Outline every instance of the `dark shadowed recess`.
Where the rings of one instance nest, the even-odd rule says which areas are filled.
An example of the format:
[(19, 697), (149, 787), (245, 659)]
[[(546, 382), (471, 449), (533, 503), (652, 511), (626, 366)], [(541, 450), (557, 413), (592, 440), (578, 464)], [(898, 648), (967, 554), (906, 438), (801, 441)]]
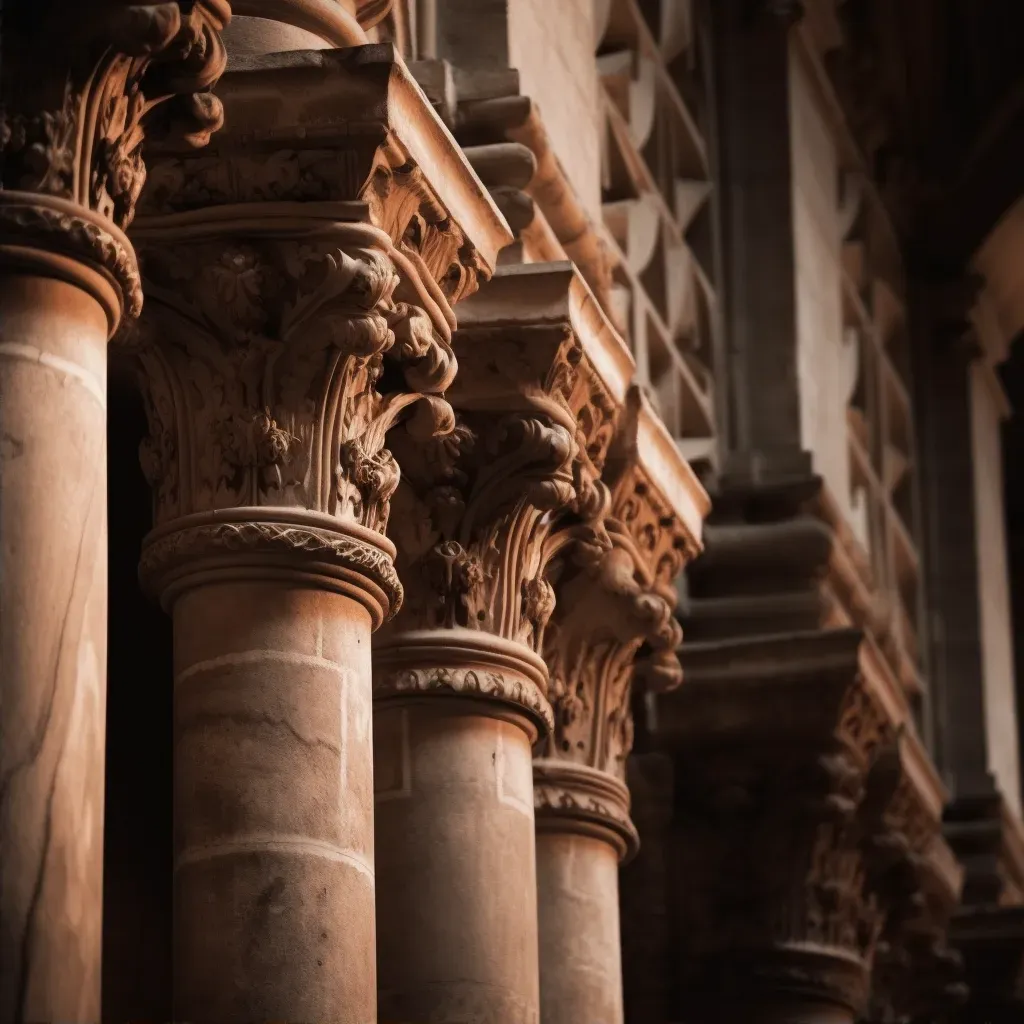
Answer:
[(112, 365), (108, 417), (109, 523), (111, 540), (109, 570), (109, 636), (103, 946), (103, 1007), (105, 1021), (120, 1024), (127, 1020), (171, 1021), (172, 739), (172, 652), (170, 620), (159, 607), (142, 595), (137, 576), (138, 553), (152, 516), (150, 492), (139, 466), (138, 447), (146, 429), (144, 410), (133, 382)]

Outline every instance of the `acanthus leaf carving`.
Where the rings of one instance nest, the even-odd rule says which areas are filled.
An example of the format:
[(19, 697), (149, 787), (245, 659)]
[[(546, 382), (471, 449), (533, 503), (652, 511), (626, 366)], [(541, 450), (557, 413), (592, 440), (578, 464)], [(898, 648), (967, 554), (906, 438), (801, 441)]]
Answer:
[[(141, 222), (137, 230), (150, 301), (141, 324), (122, 341), (137, 363), (151, 431), (139, 450), (144, 473), (153, 487), (157, 532), (193, 530), (193, 520), (248, 518), (255, 523), (282, 513), (298, 517), (303, 529), (336, 532), (339, 543), (322, 547), (322, 555), (368, 579), (379, 596), (371, 615), (394, 613), (402, 596), (384, 537), (399, 476), (398, 464), (386, 446), (388, 431), (401, 421), (418, 444), (454, 430), (454, 416), (442, 393), (455, 369), (450, 345), (420, 310), (395, 298), (400, 285), (390, 242), (381, 231), (360, 223), (345, 223), (296, 203), (287, 213), (288, 232), (244, 212), (210, 220), (191, 214)], [(164, 543), (166, 556), (210, 562), (203, 546)], [(374, 547), (391, 568), (387, 579), (355, 555), (360, 545)], [(264, 529), (260, 534), (270, 555), (285, 549)], [(176, 576), (170, 569), (149, 572), (155, 586)], [(294, 549), (300, 562), (307, 548)]]
[(403, 573), (409, 587), (405, 620), (419, 628), (467, 628), (481, 630), (539, 649), (554, 602), (553, 590), (543, 574), (542, 543), (551, 516), (574, 501), (573, 462), (577, 450), (570, 430), (539, 409), (496, 416), (461, 414), (454, 433), (422, 446), (404, 431), (394, 438), (397, 456), (411, 478), (395, 495), (403, 509), (394, 521)]
[[(133, 317), (141, 306), (141, 290), (130, 247), (121, 233), (131, 221), (147, 175), (141, 149), (148, 130), (154, 130), (155, 111), (176, 122), (189, 144), (202, 146), (222, 123), (220, 103), (208, 91), (226, 66), (226, 55), (219, 34), (231, 16), (227, 0), (86, 6), (60, 14), (60, 23), (50, 25), (50, 5), (28, 6), (5, 21), (6, 57), (3, 78), (4, 108), (0, 122), (0, 224), (8, 234), (32, 225), (17, 216), (18, 207), (53, 208), (59, 216), (47, 224), (48, 231), (33, 240), (99, 264), (112, 273), (121, 290), (124, 310)], [(40, 67), (57, 68), (57, 74), (39, 75)], [(97, 244), (97, 232), (111, 239)]]
[(550, 696), (556, 711), (556, 728), (543, 754), (591, 766), (621, 779), (625, 777), (625, 760), (634, 743), (631, 698), (634, 683), (657, 691), (671, 689), (682, 681), (677, 652), (683, 633), (675, 615), (674, 578), (691, 552), (678, 522), (635, 463), (621, 472), (613, 491), (598, 480), (578, 504), (580, 515), (550, 537), (552, 574), (557, 576), (558, 601), (543, 651), (551, 677)]

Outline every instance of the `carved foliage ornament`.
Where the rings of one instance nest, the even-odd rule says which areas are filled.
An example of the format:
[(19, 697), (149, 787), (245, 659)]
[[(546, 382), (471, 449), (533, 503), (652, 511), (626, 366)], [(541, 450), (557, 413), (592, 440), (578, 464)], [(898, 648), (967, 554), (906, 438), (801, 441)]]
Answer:
[(461, 627), (480, 630), (542, 650), (545, 628), (554, 608), (554, 591), (544, 575), (543, 542), (554, 514), (571, 505), (578, 494), (573, 482), (573, 461), (578, 451), (569, 428), (539, 408), (518, 413), (462, 414), (453, 433), (421, 447), (407, 430), (395, 437), (396, 453), (412, 480), (395, 495), (402, 509), (395, 517), (392, 535), (399, 549), (399, 570), (407, 586), (405, 624), (426, 629)]
[[(0, 227), (7, 233), (52, 236), (43, 247), (58, 247), (107, 267), (119, 282), (129, 314), (138, 314), (142, 297), (130, 250), (121, 233), (131, 221), (146, 175), (142, 144), (155, 107), (163, 107), (164, 120), (194, 145), (203, 145), (223, 120), (219, 101), (208, 91), (223, 71), (227, 58), (219, 34), (231, 15), (228, 0), (134, 4), (106, 2), (65, 6), (42, 0), (5, 9), (3, 48), (3, 109), (0, 118), (0, 183), (5, 194), (0, 202)], [(51, 209), (43, 197), (64, 201), (94, 216), (78, 216), (59, 203)], [(53, 213), (25, 214), (25, 205)], [(104, 221), (117, 229), (105, 234)]]
[(393, 136), (380, 145), (380, 133), (369, 132), (364, 138), (349, 133), (332, 148), (279, 148), (253, 152), (251, 145), (245, 151), (160, 159), (152, 167), (145, 201), (146, 213), (168, 213), (199, 209), (216, 204), (282, 200), (314, 202), (359, 200), (367, 205), (372, 223), (387, 232), (403, 256), (426, 269), (424, 276), (436, 282), (447, 303), (454, 304), (475, 290), (487, 268), (457, 223), (447, 213), (419, 168), (410, 163), (404, 150)]
[(546, 542), (561, 523), (591, 520), (607, 496), (596, 482), (614, 433), (620, 408), (585, 357), (582, 344), (569, 325), (532, 324), (525, 319), (502, 327), (481, 323), (459, 329), (461, 371), (451, 398), (460, 415), (454, 434), (423, 447), (402, 430), (393, 438), (404, 480), (395, 497), (402, 510), (393, 520), (392, 537), (399, 551), (400, 571), (408, 591), (402, 620), (396, 629), (471, 628), (519, 642), (543, 655), (545, 633), (555, 606), (555, 592), (546, 567), (554, 551)]
[(608, 496), (590, 519), (555, 532), (548, 542), (549, 575), (557, 581), (558, 608), (545, 637), (544, 652), (550, 675), (549, 695), (555, 712), (555, 729), (542, 756), (574, 761), (625, 779), (625, 759), (632, 746), (634, 732), (629, 699), (637, 655), (643, 643), (648, 645), (651, 663), (661, 667), (661, 685), (668, 687), (679, 683), (682, 674), (674, 652), (682, 640), (682, 631), (673, 614), (675, 600), (660, 592), (643, 556), (622, 522), (610, 513)]
[(679, 867), (690, 880), (683, 909), (688, 952), (698, 986), (703, 963), (726, 965), (737, 950), (799, 951), (813, 945), (825, 955), (834, 950), (835, 962), (861, 963), (861, 974), (837, 974), (851, 983), (849, 990), (825, 992), (828, 998), (861, 1003), (866, 996), (865, 982), (886, 918), (888, 903), (876, 885), (870, 865), (875, 838), (885, 830), (885, 813), (901, 782), (900, 748), (883, 712), (858, 680), (850, 685), (833, 735), (807, 746), (808, 740), (765, 735), (736, 738), (735, 744), (694, 754), (678, 775), (686, 783), (680, 804)]
[(188, 514), (240, 507), (289, 507), (321, 513), (383, 534), (399, 477), (398, 464), (384, 445), (387, 430), (416, 403), (407, 429), (418, 445), (453, 428), (452, 410), (441, 396), (457, 369), (451, 348), (420, 309), (399, 300), (390, 243), (381, 232), (365, 226), (327, 223), (310, 218), (297, 238), (246, 237), (243, 226), (220, 225), (227, 242), (216, 239), (186, 243), (165, 238), (160, 230), (145, 231), (143, 253), (150, 312), (136, 340), (151, 430), (140, 451), (143, 468), (154, 490), (158, 525)]

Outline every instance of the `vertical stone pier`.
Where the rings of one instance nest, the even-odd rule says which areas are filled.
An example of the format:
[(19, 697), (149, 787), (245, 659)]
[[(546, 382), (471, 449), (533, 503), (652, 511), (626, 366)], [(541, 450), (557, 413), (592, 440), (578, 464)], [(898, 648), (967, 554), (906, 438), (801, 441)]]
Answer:
[[(191, 143), (201, 143), (218, 122), (219, 108), (204, 90), (217, 79), (225, 60), (218, 36), (231, 12), (224, 0), (203, 0), (184, 9), (176, 3), (99, 11), (89, 4), (52, 14), (48, 5), (23, 5), (5, 12), (0, 69), (0, 495), (0, 864), (0, 1021), (99, 1021), (100, 1014), (107, 619), (106, 366), (108, 339), (139, 314), (142, 298), (135, 253), (125, 234), (145, 177), (142, 147), (148, 129), (164, 112), (181, 117)], [(175, 64), (160, 80), (148, 74), (153, 63)]]

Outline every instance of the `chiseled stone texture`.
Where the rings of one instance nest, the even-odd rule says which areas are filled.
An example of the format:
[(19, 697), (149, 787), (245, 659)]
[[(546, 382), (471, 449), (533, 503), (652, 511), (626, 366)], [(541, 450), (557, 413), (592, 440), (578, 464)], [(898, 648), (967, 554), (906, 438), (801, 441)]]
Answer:
[(541, 1018), (544, 1024), (574, 1024), (594, 1021), (603, 1024), (623, 1024), (623, 1009), (618, 884), (619, 856), (616, 847), (602, 839), (571, 833), (543, 832), (537, 835), (537, 880), (538, 906), (544, 908), (544, 926), (540, 930), (541, 996)]
[(59, 281), (6, 274), (0, 284), (0, 736), (0, 1021), (91, 1021), (99, 1020), (106, 667), (107, 527), (106, 508), (105, 413), (107, 319), (99, 304), (82, 290)]
[(280, 582), (243, 581), (189, 590), (175, 603), (175, 1018), (224, 1022), (283, 1020), (375, 1024), (374, 903), (369, 615), (362, 606), (344, 596)]
[(539, 107), (554, 150), (581, 202), (596, 223), (601, 223), (600, 144), (602, 125), (601, 95), (594, 52), (592, 0), (508, 0), (508, 32), (510, 65), (519, 71), (522, 93), (531, 97)]
[[(531, 745), (528, 735), (519, 725), (477, 713), (469, 701), (465, 714), (454, 714), (448, 698), (435, 696), (418, 704), (378, 706), (375, 713), (376, 803), (376, 844), (383, 883), (378, 893), (378, 947), (381, 966), (380, 1021), (454, 1024), (538, 1024), (538, 956), (535, 914), (511, 910), (534, 905), (536, 889)], [(386, 973), (387, 965), (401, 965), (401, 987)], [(426, 933), (435, 937), (430, 944), (422, 940)]]

